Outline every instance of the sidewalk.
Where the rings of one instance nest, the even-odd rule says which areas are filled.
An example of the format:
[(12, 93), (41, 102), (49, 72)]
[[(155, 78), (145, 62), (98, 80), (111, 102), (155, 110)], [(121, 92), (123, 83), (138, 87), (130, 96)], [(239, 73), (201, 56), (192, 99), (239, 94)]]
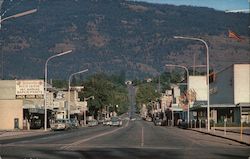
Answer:
[(250, 146), (250, 134), (242, 134), (242, 141), (241, 138), (241, 134), (236, 132), (230, 132), (231, 130), (224, 132), (224, 129), (222, 132), (222, 129), (214, 129), (212, 128), (209, 133), (206, 128), (189, 128), (189, 130), (190, 130), (203, 133), (218, 137), (224, 138), (227, 139), (234, 141)]
[(50, 131), (38, 130), (0, 130), (0, 140), (15, 138), (19, 138), (23, 137), (34, 136), (39, 135), (46, 134), (50, 133)]
[[(238, 127), (227, 127), (226, 130), (227, 132), (240, 133), (240, 128)], [(244, 127), (243, 130), (243, 134), (248, 135), (250, 135), (250, 127)], [(215, 130), (222, 131), (224, 131), (224, 127), (215, 127)]]

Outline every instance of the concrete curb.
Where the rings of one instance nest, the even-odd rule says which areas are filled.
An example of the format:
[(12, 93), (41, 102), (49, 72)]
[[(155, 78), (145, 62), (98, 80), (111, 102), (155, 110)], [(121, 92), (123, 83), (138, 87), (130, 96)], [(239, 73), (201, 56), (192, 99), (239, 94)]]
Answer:
[[(19, 135), (17, 132), (17, 134), (2, 136), (0, 136), (0, 141), (3, 140), (15, 139), (27, 137), (39, 136), (46, 135), (52, 132), (50, 131), (36, 131), (38, 132), (30, 131), (31, 132), (25, 131), (25, 133), (22, 133), (21, 130)], [(7, 131), (9, 132), (4, 132), (6, 133), (10, 132), (11, 134), (11, 131)], [(14, 132), (13, 130), (12, 132)]]
[[(233, 133), (240, 134), (240, 132), (238, 132), (231, 130), (226, 130), (228, 132)], [(250, 134), (242, 132), (244, 133), (241, 134), (250, 136)], [(221, 129), (220, 129), (214, 129), (217, 131), (225, 131)]]
[(211, 133), (197, 130), (191, 129), (186, 129), (189, 130), (201, 133), (213, 136), (218, 137), (225, 139), (226, 139), (240, 143), (245, 145), (250, 146), (250, 144), (246, 142), (242, 141), (241, 141), (227, 137), (219, 135), (218, 135)]

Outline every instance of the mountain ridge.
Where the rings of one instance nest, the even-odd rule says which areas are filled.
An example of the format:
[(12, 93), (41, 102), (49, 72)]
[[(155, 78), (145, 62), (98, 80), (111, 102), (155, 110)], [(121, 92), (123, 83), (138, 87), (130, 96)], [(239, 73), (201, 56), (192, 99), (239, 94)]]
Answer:
[[(156, 75), (163, 71), (165, 63), (174, 63), (191, 67), (193, 65), (194, 51), (196, 54), (196, 64), (205, 64), (205, 49), (202, 43), (192, 41), (172, 39), (174, 35), (190, 36), (202, 38), (208, 42), (210, 51), (211, 69), (218, 70), (233, 63), (237, 63), (248, 62), (249, 56), (248, 21), (249, 15), (243, 14), (228, 14), (208, 8), (200, 7), (180, 6), (144, 3), (121, 0), (88, 0), (84, 1), (74, 0), (40, 0), (32, 1), (26, 0), (18, 5), (18, 11), (26, 10), (32, 8), (39, 8), (37, 13), (13, 20), (7, 21), (2, 25), (1, 34), (1, 49), (4, 53), (4, 75), (7, 79), (16, 78), (26, 79), (29, 78), (43, 78), (44, 65), (47, 58), (53, 54), (72, 49), (74, 53), (55, 59), (49, 63), (49, 76), (52, 78), (67, 78), (70, 74), (85, 68), (89, 69), (90, 73), (99, 72), (105, 72), (109, 74), (113, 74), (121, 72), (126, 72), (127, 78), (142, 78)], [(229, 39), (227, 35), (228, 28), (234, 31), (246, 39), (245, 41), (239, 42), (233, 39)], [(9, 8), (8, 4), (4, 2), (2, 8)], [(10, 15), (15, 13), (9, 12)]]

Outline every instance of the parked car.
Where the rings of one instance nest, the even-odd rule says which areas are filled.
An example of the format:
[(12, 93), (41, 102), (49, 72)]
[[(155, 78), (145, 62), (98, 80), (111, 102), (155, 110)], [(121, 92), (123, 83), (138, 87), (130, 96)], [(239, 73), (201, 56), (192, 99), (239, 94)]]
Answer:
[(111, 121), (110, 126), (122, 126), (122, 120), (117, 117), (111, 117)]
[(98, 124), (103, 124), (104, 120), (103, 119), (99, 119), (98, 122)]
[(41, 129), (43, 126), (41, 119), (32, 119), (30, 123), (30, 128), (33, 129)]
[(55, 120), (55, 122), (51, 124), (51, 129), (55, 131), (56, 130), (67, 130), (72, 128), (72, 126), (70, 120), (64, 119), (57, 119), (59, 120)]
[(74, 128), (79, 128), (80, 125), (79, 124), (78, 120), (74, 118), (71, 118), (70, 121), (71, 127)]
[(98, 125), (98, 121), (94, 119), (88, 121), (88, 126), (90, 126), (90, 127)]
[(103, 125), (108, 126), (112, 123), (111, 122), (110, 120), (104, 120), (103, 123)]
[(178, 122), (178, 127), (183, 129), (187, 129), (188, 127), (188, 123), (184, 120), (182, 120)]
[(152, 118), (148, 116), (147, 116), (145, 120), (151, 122), (152, 122)]

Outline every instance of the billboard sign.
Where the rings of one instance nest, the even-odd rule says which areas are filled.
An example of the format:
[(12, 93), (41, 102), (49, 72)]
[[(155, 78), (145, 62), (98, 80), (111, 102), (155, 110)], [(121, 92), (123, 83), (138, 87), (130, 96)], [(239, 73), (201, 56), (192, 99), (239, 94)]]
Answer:
[(235, 104), (242, 103), (250, 103), (250, 68), (250, 64), (235, 64), (234, 67), (234, 84), (233, 82), (234, 90), (234, 102)]
[(28, 96), (43, 95), (44, 93), (44, 81), (42, 80), (17, 80), (16, 83), (16, 95), (19, 96)]
[(207, 101), (207, 89), (206, 76), (189, 76), (189, 89), (192, 90), (193, 93), (195, 93), (195, 97), (196, 101)]

